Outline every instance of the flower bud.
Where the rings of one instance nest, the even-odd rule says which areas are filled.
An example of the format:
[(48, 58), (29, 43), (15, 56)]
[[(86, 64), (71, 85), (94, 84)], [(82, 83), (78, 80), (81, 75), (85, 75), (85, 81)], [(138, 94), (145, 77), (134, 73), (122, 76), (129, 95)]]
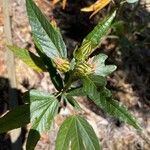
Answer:
[(90, 41), (86, 42), (88, 41), (84, 42), (83, 43), (79, 49), (75, 52), (75, 56), (76, 60), (81, 61), (83, 61), (87, 59), (89, 55), (93, 52), (91, 46), (91, 42)]
[(85, 76), (92, 73), (93, 71), (93, 67), (89, 64), (85, 62), (81, 62), (77, 64), (76, 63), (75, 70), (77, 75)]
[(54, 61), (56, 65), (56, 67), (59, 71), (64, 72), (64, 73), (69, 71), (70, 69), (70, 64), (68, 60), (60, 58), (56, 58)]

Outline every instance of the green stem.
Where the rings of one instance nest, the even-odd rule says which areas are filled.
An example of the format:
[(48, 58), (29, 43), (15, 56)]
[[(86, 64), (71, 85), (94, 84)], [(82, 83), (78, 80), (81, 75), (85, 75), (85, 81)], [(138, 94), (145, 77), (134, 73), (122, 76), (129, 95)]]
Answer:
[(71, 72), (69, 76), (68, 82), (66, 84), (62, 92), (63, 95), (67, 90), (68, 90), (72, 83), (74, 75), (74, 72)]
[(59, 92), (56, 96), (57, 99), (62, 93), (63, 92)]

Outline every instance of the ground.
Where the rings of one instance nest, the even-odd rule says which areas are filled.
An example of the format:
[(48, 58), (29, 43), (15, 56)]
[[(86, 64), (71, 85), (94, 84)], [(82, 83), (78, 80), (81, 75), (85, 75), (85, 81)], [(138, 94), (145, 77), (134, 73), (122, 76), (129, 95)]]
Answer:
[[(120, 18), (127, 22), (124, 32), (126, 39), (122, 36), (118, 41), (116, 36), (109, 36), (102, 44), (102, 46), (94, 53), (102, 52), (106, 53), (109, 57), (108, 63), (115, 63), (118, 68), (108, 79), (108, 88), (112, 90), (114, 97), (122, 103), (125, 104), (138, 120), (144, 129), (144, 134), (140, 134), (130, 126), (119, 121), (107, 115), (102, 111), (97, 108), (94, 104), (89, 102), (85, 97), (80, 97), (78, 100), (83, 109), (83, 113), (86, 118), (93, 127), (102, 144), (104, 150), (150, 150), (150, 86), (150, 67), (149, 69), (150, 61), (150, 29), (150, 20), (149, 16), (150, 12), (148, 1), (144, 1), (142, 0), (139, 6), (135, 7), (127, 7), (120, 12)], [(60, 28), (67, 46), (70, 56), (77, 43), (79, 45), (82, 39), (105, 14), (109, 9), (109, 7), (102, 11), (96, 16), (90, 20), (89, 18), (89, 14), (84, 14), (79, 11), (81, 7), (87, 5), (87, 2), (78, 0), (74, 1), (69, 0), (66, 10), (62, 10), (60, 5), (53, 6), (50, 0), (36, 0), (39, 6), (49, 18), (55, 18)], [(35, 52), (33, 44), (29, 25), (26, 13), (24, 0), (11, 0), (11, 17), (12, 21), (11, 24), (13, 40), (14, 44), (23, 48), (27, 48), (34, 52)], [(22, 93), (29, 89), (33, 88), (40, 89), (51, 92), (55, 90), (51, 83), (47, 74), (38, 74), (28, 67), (20, 60), (16, 57), (16, 76), (18, 84), (18, 90)], [(0, 101), (2, 105), (1, 113), (6, 110), (4, 101), (7, 101), (8, 96), (7, 93), (8, 89), (7, 70), (4, 59), (5, 51), (4, 45), (5, 41), (3, 16), (1, 4), (0, 5), (0, 49), (1, 47), (0, 56), (0, 91), (1, 97)], [(64, 118), (73, 112), (73, 111), (70, 105), (67, 109), (61, 111), (59, 116), (56, 117), (55, 122), (50, 132), (46, 134), (43, 134), (35, 149), (38, 150), (54, 150), (54, 143), (58, 129)], [(0, 150), (10, 149), (9, 134), (0, 136)], [(116, 32), (112, 31), (112, 35)], [(25, 137), (24, 144), (26, 139)]]

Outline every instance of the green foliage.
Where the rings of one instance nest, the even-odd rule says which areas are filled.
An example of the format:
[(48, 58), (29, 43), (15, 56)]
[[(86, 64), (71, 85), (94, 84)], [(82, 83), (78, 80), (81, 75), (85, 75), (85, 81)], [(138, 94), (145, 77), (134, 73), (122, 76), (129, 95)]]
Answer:
[(11, 110), (6, 114), (2, 117), (0, 119), (0, 133), (3, 133), (8, 131), (14, 129), (25, 126), (27, 124), (30, 122), (30, 116), (29, 105), (25, 105), (17, 107), (15, 109)]
[(79, 116), (75, 115), (77, 116), (72, 116), (67, 118), (63, 123), (60, 128), (58, 134), (56, 141), (56, 150), (68, 150), (71, 142), (71, 149), (74, 150), (99, 150), (101, 149), (99, 143), (98, 138), (97, 138), (95, 133), (93, 129), (90, 125), (83, 117)]
[[(120, 119), (128, 123), (137, 129), (141, 129), (136, 120), (127, 110), (123, 105), (113, 99), (110, 91), (106, 88), (107, 82), (106, 77), (116, 69), (116, 66), (112, 65), (105, 65), (105, 61), (108, 57), (104, 54), (100, 54), (89, 59), (89, 56), (100, 44), (102, 40), (108, 33), (111, 27), (116, 14), (116, 11), (102, 21), (94, 28), (92, 32), (87, 35), (83, 41), (80, 48), (75, 51), (71, 62), (68, 61), (67, 56), (66, 48), (59, 30), (54, 21), (50, 24), (40, 10), (32, 0), (26, 0), (27, 11), (29, 19), (38, 56), (35, 55), (27, 50), (11, 46), (8, 47), (22, 60), (36, 71), (45, 71), (49, 72), (50, 77), (57, 91), (52, 94), (35, 90), (28, 91), (24, 95), (25, 104), (23, 106), (19, 106), (13, 110), (9, 111), (7, 114), (0, 118), (0, 133), (24, 126), (28, 123), (31, 123), (31, 128), (28, 137), (26, 147), (29, 150), (33, 150), (42, 133), (49, 131), (55, 116), (58, 112), (58, 108), (66, 107), (70, 103), (76, 110), (76, 114), (79, 114), (82, 109), (77, 101), (75, 96), (86, 96), (102, 109), (111, 115)], [(75, 115), (67, 118), (60, 127), (56, 141), (56, 150), (67, 150), (70, 148), (73, 150), (100, 150), (99, 141), (93, 129), (87, 121), (81, 115)], [(79, 79), (81, 84), (77, 87)]]
[(72, 89), (68, 91), (68, 95), (73, 96), (86, 96), (86, 94), (82, 87), (78, 87), (76, 88), (72, 88)]
[(26, 99), (26, 100), (30, 105), (30, 121), (32, 124), (32, 129), (36, 130), (40, 133), (45, 132), (49, 130), (53, 119), (58, 110), (58, 100), (52, 95), (47, 93), (34, 90), (32, 90), (28, 92), (24, 98)]
[(90, 78), (87, 77), (83, 79), (84, 84), (84, 87), (83, 87), (89, 98), (98, 106), (111, 115), (115, 117), (120, 119), (121, 120), (126, 122), (136, 128), (139, 129), (140, 127), (138, 123), (134, 117), (127, 111), (126, 107), (120, 104), (116, 101), (112, 99), (111, 92), (107, 89), (104, 87), (103, 87), (98, 90), (97, 86), (96, 85)]
[(81, 108), (77, 101), (71, 96), (69, 95), (70, 94), (66, 95), (66, 97), (64, 97), (68, 103), (70, 103), (75, 109), (80, 110), (81, 110)]
[(27, 140), (26, 147), (27, 150), (34, 150), (35, 147), (40, 138), (40, 134), (35, 130), (34, 129), (30, 129)]
[(114, 20), (116, 13), (116, 11), (114, 11), (110, 16), (105, 18), (104, 20), (99, 22), (99, 23), (93, 30), (93, 31), (88, 34), (83, 41), (80, 48), (75, 52), (75, 57), (76, 59), (82, 61), (80, 60), (84, 60), (87, 59), (90, 54), (100, 45), (103, 38), (107, 35), (113, 20)]
[(27, 149), (33, 149), (29, 147), (34, 145), (33, 144), (33, 143), (37, 143), (40, 137), (39, 134), (40, 134), (49, 130), (51, 126), (53, 119), (55, 115), (58, 111), (58, 100), (52, 95), (47, 93), (34, 90), (31, 90), (24, 95), (24, 99), (25, 99), (27, 103), (29, 103), (30, 108), (29, 113), (30, 111), (30, 121), (32, 125), (32, 127), (29, 133), (28, 139), (27, 142)]
[(31, 52), (25, 49), (19, 48), (15, 46), (8, 46), (9, 49), (13, 51), (16, 56), (18, 57), (25, 63), (30, 67), (36, 71), (39, 72), (47, 71), (45, 66), (43, 62), (40, 58), (40, 57), (37, 56)]
[(44, 53), (43, 52), (41, 46), (36, 42), (36, 38), (34, 38), (34, 41), (37, 48), (36, 47), (37, 51), (37, 52), (43, 61), (45, 66), (46, 66), (47, 69), (50, 75), (51, 80), (57, 90), (60, 91), (63, 89), (63, 83), (62, 79), (60, 75), (57, 71), (57, 70), (56, 66), (55, 68), (52, 62), (52, 60), (50, 60), (48, 56)]
[(114, 65), (105, 65), (105, 61), (108, 57), (108, 56), (104, 54), (100, 54), (96, 56), (95, 55), (93, 62), (95, 69), (94, 73), (97, 75), (104, 77), (108, 76), (110, 74), (114, 71), (116, 70), (116, 66)]
[(52, 59), (56, 59), (58, 57), (63, 57), (65, 58), (67, 54), (65, 45), (62, 39), (61, 35), (58, 30), (59, 29), (54, 28), (49, 22), (32, 0), (26, 0), (26, 3), (27, 11), (30, 23), (32, 30), (33, 36), (36, 38), (37, 42), (41, 47), (43, 51), (46, 55)]

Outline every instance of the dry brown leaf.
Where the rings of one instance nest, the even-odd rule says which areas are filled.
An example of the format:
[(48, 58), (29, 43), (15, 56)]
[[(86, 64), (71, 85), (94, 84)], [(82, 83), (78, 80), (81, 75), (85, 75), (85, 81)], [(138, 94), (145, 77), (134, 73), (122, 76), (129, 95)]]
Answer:
[(65, 9), (67, 1), (68, 0), (53, 0), (53, 3), (54, 5), (60, 1), (62, 1), (62, 8)]
[(53, 2), (53, 6), (54, 5), (60, 1), (61, 0), (53, 0), (52, 4)]
[(111, 2), (111, 0), (97, 0), (95, 3), (88, 7), (82, 8), (81, 11), (88, 12), (93, 12), (90, 17), (92, 17), (94, 15), (103, 8)]

